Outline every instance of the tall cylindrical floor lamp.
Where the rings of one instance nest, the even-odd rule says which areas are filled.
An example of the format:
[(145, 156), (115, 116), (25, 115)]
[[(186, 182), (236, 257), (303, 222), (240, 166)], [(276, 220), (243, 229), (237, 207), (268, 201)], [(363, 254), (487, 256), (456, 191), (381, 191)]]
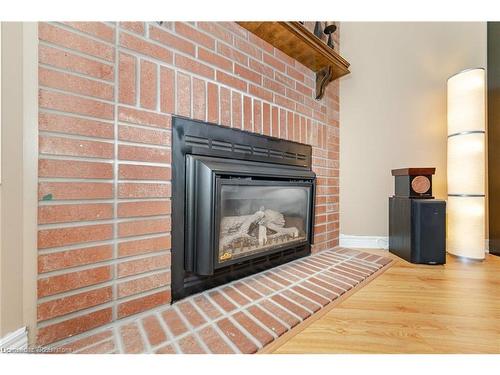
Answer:
[(448, 189), (448, 222), (447, 251), (451, 254), (462, 257), (477, 259), (484, 259), (485, 255), (485, 155), (486, 103), (485, 70), (480, 67), (463, 71), (449, 78), (447, 83), (448, 95), (448, 157), (447, 161)]

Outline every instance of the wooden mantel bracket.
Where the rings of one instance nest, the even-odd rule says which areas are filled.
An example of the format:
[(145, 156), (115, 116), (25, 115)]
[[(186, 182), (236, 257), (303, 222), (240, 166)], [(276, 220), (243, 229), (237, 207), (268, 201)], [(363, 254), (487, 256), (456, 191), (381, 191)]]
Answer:
[(315, 99), (320, 100), (324, 95), (326, 87), (328, 84), (332, 79), (333, 73), (333, 69), (331, 66), (327, 66), (316, 73), (316, 94)]
[(349, 63), (344, 59), (335, 51), (318, 38), (302, 24), (298, 22), (283, 22), (236, 22), (241, 26), (254, 34), (316, 73), (316, 100), (322, 99), (326, 88), (330, 82), (350, 73), (348, 69)]

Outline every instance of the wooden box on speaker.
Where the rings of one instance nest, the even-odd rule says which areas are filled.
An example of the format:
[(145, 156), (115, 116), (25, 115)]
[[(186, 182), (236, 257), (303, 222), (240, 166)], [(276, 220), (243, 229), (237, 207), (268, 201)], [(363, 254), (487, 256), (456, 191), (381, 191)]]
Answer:
[(392, 169), (392, 175), (395, 176), (395, 197), (408, 198), (423, 198), (430, 199), (434, 198), (432, 194), (432, 176), (435, 172), (435, 168), (401, 168), (401, 169)]

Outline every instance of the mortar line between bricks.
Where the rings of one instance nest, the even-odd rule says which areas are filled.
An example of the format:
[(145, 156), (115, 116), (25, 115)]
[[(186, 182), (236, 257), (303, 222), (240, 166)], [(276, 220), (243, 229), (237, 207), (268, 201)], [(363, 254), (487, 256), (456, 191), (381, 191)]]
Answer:
[(319, 256), (316, 258), (320, 259), (315, 261), (320, 263), (324, 264), (324, 263), (333, 265), (334, 264), (340, 263), (342, 261), (346, 259), (340, 258), (324, 258)]
[[(365, 274), (369, 273), (370, 271), (362, 269), (362, 271), (358, 270), (352, 267), (356, 267), (349, 263), (352, 261), (350, 260), (342, 264), (342, 266), (353, 272)], [(368, 276), (364, 276), (362, 277), (366, 277)]]
[(88, 349), (99, 345), (110, 340), (113, 341), (113, 345), (116, 346), (114, 338), (114, 333), (112, 336), (92, 343), (73, 352), (71, 353), (74, 354), (78, 354), (83, 351), (88, 350)]
[(108, 80), (94, 76), (83, 73), (76, 71), (67, 70), (66, 68), (48, 64), (49, 63), (44, 63), (40, 61), (39, 63), (39, 67), (41, 67), (47, 70), (56, 71), (56, 72), (65, 74), (73, 76), (91, 81), (97, 83), (102, 83), (110, 86), (114, 85), (112, 80)]
[(124, 343), (123, 345), (122, 338), (120, 332), (119, 327), (122, 327), (119, 325), (114, 325), (116, 326), (112, 327), (112, 331), (116, 338), (117, 348), (120, 354), (121, 353), (125, 353), (124, 348)]
[(328, 254), (324, 254), (325, 258), (332, 260), (344, 260), (349, 259), (351, 258), (337, 256), (337, 255)]
[[(85, 156), (69, 155), (41, 154), (41, 160), (64, 161), (69, 161), (93, 163), (107, 164), (111, 164), (115, 162), (112, 158), (105, 158)], [(119, 145), (141, 148), (160, 150), (170, 150), (170, 146), (166, 146), (143, 143), (133, 143), (135, 142), (117, 140), (116, 143)], [(155, 162), (131, 159), (120, 159), (120, 162), (124, 164), (136, 164), (148, 166), (165, 167), (171, 167), (171, 162)], [(68, 180), (87, 180), (83, 177), (46, 177), (40, 176), (41, 181), (53, 179), (60, 179), (61, 181)], [(89, 178), (89, 180), (95, 179), (101, 182), (106, 182), (113, 179), (111, 178)], [(60, 138), (69, 138), (67, 133), (61, 133), (62, 137)], [(167, 181), (163, 182), (167, 184)], [(126, 199), (125, 197), (120, 199)], [(41, 202), (47, 202), (46, 200)], [(75, 139), (76, 140), (82, 140), (80, 139)]]
[[(137, 104), (130, 104), (123, 102), (117, 103), (118, 109), (131, 110), (134, 112), (138, 112), (158, 117), (165, 120), (176, 114), (171, 112), (156, 111), (153, 109), (142, 107), (140, 105), (140, 97)], [(167, 123), (163, 125), (155, 124), (157, 125), (152, 125), (148, 122), (142, 123), (138, 123), (133, 120), (121, 119), (119, 117), (118, 122), (122, 124), (130, 124), (138, 126), (147, 128), (151, 130), (160, 130), (171, 131), (171, 124), (167, 120)], [(164, 66), (164, 69), (175, 70), (168, 66)], [(140, 80), (135, 83), (140, 86)], [(120, 51), (124, 48), (123, 47), (119, 47)], [(137, 93), (141, 91), (136, 90)], [(327, 169), (327, 167), (322, 167)], [(170, 145), (167, 146), (170, 147)]]
[[(95, 345), (102, 343), (111, 339), (114, 341), (114, 337), (115, 335), (113, 331), (111, 329), (111, 336), (109, 337), (104, 338), (100, 340), (89, 343), (80, 348), (73, 352), (71, 353), (75, 353), (75, 354), (81, 351), (89, 348)], [(89, 338), (91, 336), (90, 334)], [(50, 348), (50, 345), (49, 346)]]
[[(38, 133), (49, 138), (60, 138), (69, 139), (75, 141), (91, 141), (95, 143), (103, 143), (109, 145), (114, 145), (115, 143), (119, 145), (140, 147), (158, 150), (170, 150), (171, 146), (167, 144), (159, 144), (126, 140), (118, 139), (114, 140), (110, 138), (96, 137), (88, 135), (73, 133), (66, 133), (49, 130), (43, 130)], [(82, 161), (93, 160), (111, 163), (115, 161), (115, 159), (111, 158), (92, 156), (69, 155), (59, 154), (48, 154), (40, 153), (44, 157), (52, 156), (53, 157), (71, 157), (84, 160)], [(172, 130), (169, 128), (162, 128), (144, 125), (141, 126), (130, 122), (117, 120), (119, 124), (133, 127), (142, 130), (150, 130), (157, 131), (161, 133), (167, 133)], [(172, 163), (168, 162), (162, 163), (158, 162), (149, 162), (152, 164), (169, 165)], [(334, 185), (322, 185), (325, 187), (331, 186), (332, 187), (337, 187)], [(121, 161), (122, 159), (117, 159), (117, 161)], [(124, 159), (122, 160), (126, 161), (128, 160)]]
[[(332, 285), (339, 288), (343, 290), (342, 294), (356, 286), (358, 284), (351, 284), (344, 282), (332, 277), (327, 274), (328, 271), (326, 271), (320, 275), (317, 276), (320, 280), (330, 285)], [(325, 277), (328, 281), (324, 281)]]
[[(319, 306), (319, 310), (320, 309), (324, 306), (318, 302), (313, 300), (307, 296), (302, 295), (296, 291), (292, 289), (287, 290), (294, 295), (304, 299), (317, 306)], [(310, 312), (312, 316), (315, 312), (315, 311), (312, 310), (305, 306), (301, 306)], [(293, 301), (293, 302), (297, 304), (297, 302)], [(290, 300), (291, 298), (286, 297)]]
[[(328, 269), (324, 270), (323, 270), (315, 272), (314, 274), (307, 277), (302, 280), (301, 280), (294, 282), (290, 280), (289, 281), (293, 284), (297, 285), (298, 283), (306, 281), (310, 282), (315, 285), (317, 285), (313, 282), (309, 280), (318, 275), (327, 270)], [(339, 294), (333, 291), (327, 289), (318, 285), (318, 286), (319, 287), (324, 290), (328, 292), (334, 293), (337, 297), (341, 296)], [(270, 278), (266, 276), (267, 278), (276, 283), (283, 285), (283, 284)], [(310, 291), (311, 292), (315, 292), (308, 288), (302, 285), (299, 285), (302, 287)], [(316, 293), (314, 294), (324, 297)], [(263, 283), (262, 283), (262, 284), (266, 285)]]
[[(197, 329), (196, 329), (182, 312), (179, 307), (179, 304), (175, 304), (171, 306), (186, 326), (188, 329), (188, 331), (185, 337), (192, 335), (194, 339), (199, 345), (206, 353), (211, 353), (211, 352), (207, 346), (203, 341), (198, 335), (197, 333)], [(176, 340), (180, 342), (181, 339)]]
[(376, 269), (376, 267), (371, 265), (372, 264), (366, 264), (366, 265), (361, 263), (353, 258), (350, 260), (352, 264), (362, 268), (365, 268), (370, 270), (372, 269)]
[[(312, 299), (297, 292), (291, 288), (288, 291), (295, 295), (303, 298), (320, 307), (321, 308), (323, 307), (319, 302), (315, 301)], [(311, 312), (311, 315), (315, 313), (315, 312), (304, 306), (301, 306), (305, 308), (310, 312)], [(323, 297), (315, 293), (314, 294), (320, 297)], [(292, 281), (294, 280), (287, 279), (287, 280)], [(293, 301), (296, 303), (298, 302)], [(312, 291), (311, 293), (313, 293)]]
[[(356, 283), (356, 284), (360, 282), (353, 278), (345, 275), (339, 275), (347, 279), (352, 281), (352, 282)], [(335, 268), (331, 270), (328, 271), (336, 271), (347, 272), (341, 269), (335, 269)]]
[(159, 64), (155, 64), (156, 70), (156, 107), (155, 111), (159, 113), (161, 113), (161, 67)]
[(138, 327), (139, 333), (139, 334), (141, 337), (144, 344), (145, 349), (144, 352), (149, 353), (151, 353), (151, 346), (149, 342), (149, 339), (144, 327), (143, 323), (143, 319), (139, 319), (136, 323)]
[(332, 258), (333, 259), (338, 258), (336, 259), (349, 260), (357, 255), (357, 254), (352, 255), (348, 255), (343, 253), (337, 254), (339, 253), (333, 253), (329, 251), (328, 250), (328, 254), (323, 254), (326, 256), (328, 256)]
[(174, 345), (173, 340), (173, 335), (172, 333), (165, 322), (165, 321), (161, 315), (159, 310), (152, 314), (152, 316), (155, 316), (158, 320), (160, 325), (164, 332), (167, 339), (163, 342), (152, 348), (154, 352), (164, 346), (169, 345), (171, 345), (175, 350), (179, 349)]
[(349, 290), (353, 288), (353, 284), (347, 283), (347, 282), (340, 279), (332, 272), (330, 271), (326, 271), (329, 273), (324, 275), (326, 277), (327, 277), (347, 286), (348, 286), (348, 289), (346, 290)]
[[(193, 75), (189, 75), (189, 88), (190, 92), (189, 97), (190, 113), (188, 117), (193, 119), (195, 118), (194, 97), (195, 96), (194, 91), (194, 81), (195, 77)], [(208, 108), (207, 87), (208, 86), (206, 82), (204, 82), (204, 86), (205, 94), (204, 92), (205, 102), (205, 111), (207, 114)], [(173, 65), (178, 69), (179, 69), (175, 64), (178, 55), (177, 51), (175, 52), (174, 53), (174, 61), (172, 65)], [(205, 117), (206, 121), (207, 117)], [(184, 69), (180, 69), (183, 70), (184, 72)]]
[[(363, 270), (363, 272), (374, 272), (371, 268), (365, 267), (356, 263), (352, 260), (351, 260), (347, 263), (347, 267), (348, 266), (352, 269), (356, 268), (359, 269)], [(377, 269), (381, 269), (379, 268), (383, 265), (379, 264)], [(358, 272), (360, 272), (359, 270)]]
[[(101, 119), (88, 115), (77, 113), (69, 112), (65, 112), (61, 110), (50, 108), (39, 108), (39, 114), (52, 115), (56, 115), (75, 118), (75, 119), (82, 120), (90, 121), (104, 124), (105, 125), (113, 125), (114, 120), (106, 119)], [(112, 137), (95, 136), (96, 139), (104, 139), (111, 140)], [(40, 132), (45, 132), (58, 133), (58, 131), (46, 130), (40, 130)], [(65, 134), (77, 134), (75, 133), (62, 133)], [(109, 82), (113, 85), (113, 80)]]
[[(222, 114), (223, 116), (222, 107), (222, 96), (221, 92), (220, 87), (217, 87), (218, 92), (217, 107), (218, 105), (217, 111), (217, 115), (219, 120), (219, 124), (224, 125), (222, 121)], [(207, 102), (207, 117), (208, 115), (208, 100)], [(230, 98), (230, 95), (229, 96)]]
[[(240, 353), (244, 354), (220, 328), (217, 323), (226, 318), (229, 320), (230, 316), (239, 311), (238, 305), (233, 300), (229, 298), (229, 299), (237, 308), (227, 312), (213, 300), (209, 294), (209, 292), (216, 291), (225, 296), (227, 296), (222, 292), (222, 288), (226, 286), (233, 284), (229, 283), (204, 292), (202, 293), (209, 302), (218, 309), (221, 314), (222, 315), (213, 320), (207, 320), (209, 322), (197, 328), (197, 330), (201, 330), (211, 325), (216, 328), (218, 332), (222, 335), (222, 337), (228, 339), (225, 341), (229, 341), (232, 348), (234, 348), (236, 353)], [(192, 304), (195, 305), (195, 303)]]
[[(268, 310), (262, 305), (257, 302), (251, 306), (247, 307), (249, 308), (253, 306), (255, 306), (270, 315), (286, 328), (287, 328), (287, 331), (291, 329), (292, 327), (286, 322), (279, 317), (274, 315), (273, 313)], [(266, 295), (264, 295), (248, 284), (246, 283), (244, 284), (252, 290), (258, 293), (263, 297), (258, 299), (260, 300), (258, 301), (263, 301), (267, 299), (272, 294)], [(262, 285), (261, 283), (254, 279), (253, 281)]]
[(115, 41), (110, 41), (103, 39), (100, 38), (90, 33), (87, 33), (64, 23), (60, 21), (53, 21), (51, 22), (46, 22), (46, 23), (61, 29), (68, 31), (68, 32), (77, 34), (81, 36), (92, 40), (96, 42), (104, 44), (109, 47), (113, 47), (113, 46), (116, 42), (116, 35), (117, 25), (111, 26), (114, 30), (113, 31), (115, 35)]
[[(356, 272), (360, 272), (352, 269), (353, 268), (348, 267), (346, 263), (348, 261), (345, 261), (335, 265), (334, 267), (336, 267), (341, 266), (346, 268), (350, 271), (341, 270), (343, 269), (338, 268), (339, 271), (347, 272), (351, 272), (352, 274), (357, 276), (359, 275), (356, 275)], [(315, 267), (319, 267), (316, 264), (318, 263), (314, 263), (312, 264), (317, 266)], [(362, 277), (365, 278), (365, 276), (361, 276), (361, 275), (358, 277)], [(351, 278), (347, 276), (346, 276), (344, 277)]]
[[(305, 306), (299, 304), (298, 302), (294, 301), (283, 293), (284, 291), (288, 291), (292, 293), (293, 294), (297, 295), (298, 294), (294, 292), (292, 288), (292, 284), (296, 283), (291, 280), (287, 279), (285, 279), (291, 282), (290, 286), (285, 286), (282, 290), (281, 297), (287, 300), (293, 304), (295, 304), (309, 312), (311, 315), (315, 312), (311, 310)], [(309, 300), (315, 304), (317, 304), (317, 303), (311, 300)], [(319, 296), (317, 297), (323, 297), (316, 293), (315, 294)], [(260, 283), (264, 285), (266, 284), (262, 283)], [(305, 280), (300, 280), (302, 281), (306, 280), (304, 279)], [(284, 284), (279, 283), (282, 285)], [(322, 307), (321, 304), (320, 307)], [(303, 320), (302, 317), (301, 320)]]
[(367, 272), (371, 273), (375, 271), (381, 267), (377, 268), (373, 267), (373, 269), (370, 265), (370, 267), (361, 265), (358, 263), (351, 260), (348, 264), (348, 265), (352, 267), (356, 267), (361, 269), (365, 271), (363, 272)]
[[(274, 304), (274, 305), (279, 307), (298, 319), (300, 321), (304, 321), (301, 317), (284, 306), (275, 302), (272, 298), (273, 297), (280, 294), (284, 291), (291, 288), (293, 286), (297, 284), (298, 283), (294, 283), (287, 286), (289, 287), (284, 287), (276, 291), (274, 291), (260, 301), (262, 302), (266, 300), (270, 303)], [(264, 306), (262, 305), (258, 305), (262, 308), (268, 311), (273, 317), (277, 317), (271, 311)], [(288, 323), (284, 322), (288, 329), (289, 330), (293, 328)], [(263, 283), (259, 280), (253, 280), (256, 282), (269, 288)]]
[[(57, 50), (75, 55), (81, 58), (87, 59), (99, 63), (104, 64), (108, 66), (113, 66), (113, 62), (105, 59), (98, 56), (92, 55), (75, 49), (69, 48), (59, 44), (43, 39), (39, 39), (39, 45)], [(111, 80), (107, 82), (113, 82)]]
[[(341, 294), (338, 293), (334, 291), (327, 289), (327, 288), (317, 284), (312, 281), (308, 279), (307, 281), (312, 284), (316, 286), (318, 288), (330, 293), (332, 293), (337, 296), (333, 299), (339, 298)], [(313, 277), (316, 278), (328, 270), (324, 270), (314, 275)], [(337, 287), (339, 287), (336, 285), (331, 283), (325, 282), (326, 283), (332, 286)], [(351, 288), (358, 284), (358, 282), (355, 284), (351, 284), (350, 287)], [(304, 286), (301, 286), (308, 290), (312, 292), (311, 289)], [(321, 297), (329, 299), (329, 298), (322, 295), (320, 295)], [(316, 295), (319, 295), (319, 292), (315, 292)]]
[(329, 268), (327, 267), (320, 267), (313, 265), (315, 264), (305, 263), (306, 262), (299, 264), (299, 266), (306, 269), (311, 271), (311, 272), (315, 273), (319, 272), (325, 268)]
[[(47, 201), (40, 201), (38, 205), (41, 207), (51, 206), (58, 205), (83, 204), (113, 204), (113, 199), (109, 198), (107, 199), (70, 199)], [(39, 252), (41, 254), (47, 253), (56, 248), (48, 248), (44, 249), (40, 249)], [(71, 181), (69, 178), (67, 182), (78, 182), (83, 182), (84, 179), (74, 179)], [(107, 183), (111, 183), (114, 181), (111, 179), (102, 179), (101, 181)], [(51, 177), (41, 177), (39, 181), (47, 180)], [(73, 245), (66, 245), (67, 248), (75, 247), (79, 245), (77, 244)], [(57, 182), (55, 178), (49, 182)], [(98, 242), (106, 242), (106, 240), (101, 241), (95, 241)]]
[(167, 66), (171, 69), (171, 71), (173, 79), (172, 78), (173, 83), (172, 94), (174, 103), (173, 108), (173, 112), (172, 110), (171, 116), (177, 116), (179, 112), (179, 102), (177, 93), (178, 87), (178, 71), (175, 67), (174, 62), (173, 62)]
[(221, 289), (220, 293), (224, 296), (237, 307), (236, 310), (233, 310), (229, 318), (237, 327), (239, 327), (241, 332), (257, 345), (258, 349), (263, 347), (262, 343), (244, 327), (238, 322), (235, 316), (238, 313), (245, 313), (252, 304), (252, 300), (251, 302), (243, 306), (241, 306), (233, 299)]
[[(283, 288), (278, 291), (274, 291), (270, 288), (260, 281), (256, 279), (254, 279), (254, 281), (272, 291), (273, 292), (266, 296), (261, 300), (265, 300), (268, 299), (276, 305), (272, 299), (271, 297), (278, 294), (283, 291), (288, 290), (292, 292), (292, 293), (299, 294), (295, 292), (294, 292), (292, 288), (297, 285), (301, 282), (305, 281), (307, 278), (311, 277), (316, 274), (312, 274), (299, 280), (300, 281), (293, 282), (287, 287)], [(288, 327), (288, 330), (293, 329), (287, 323), (283, 321), (272, 313), (272, 312), (268, 310), (263, 306), (262, 305), (260, 306), (270, 312), (272, 316), (282, 323), (284, 324), (284, 326)], [(320, 295), (316, 292), (311, 290), (303, 285), (303, 288), (307, 290), (311, 293), (321, 298), (326, 298), (321, 295)], [(288, 311), (297, 317), (301, 321), (303, 320), (299, 316), (294, 313), (283, 307), (286, 311)], [(284, 297), (289, 300), (291, 300), (290, 299), (283, 296)], [(317, 302), (310, 300), (315, 303)], [(248, 284), (247, 286), (251, 288)], [(255, 290), (254, 288), (251, 289)]]
[(338, 263), (345, 261), (349, 261), (353, 258), (342, 257), (328, 254), (322, 254), (318, 256), (318, 259), (324, 262), (330, 262), (335, 261)]
[(255, 317), (247, 310), (249, 309), (245, 309), (241, 311), (244, 315), (245, 315), (257, 325), (261, 327), (262, 329), (268, 333), (273, 337), (273, 341), (279, 337), (278, 334), (268, 327)]
[[(330, 271), (331, 273), (330, 267), (334, 267), (335, 265), (330, 265), (332, 266), (327, 266), (326, 269), (323, 269), (312, 274), (307, 277), (302, 278), (304, 279), (295, 282), (294, 281), (292, 286), (291, 284), (289, 290), (293, 286), (304, 281), (307, 281), (312, 283), (319, 288), (328, 292), (336, 294), (337, 298), (341, 295), (340, 294), (321, 286), (316, 284), (309, 280), (309, 279), (322, 274), (322, 273)], [(302, 287), (310, 292), (323, 298), (325, 298), (325, 297), (321, 295), (307, 287), (303, 286), (300, 287)], [(350, 286), (349, 290), (350, 289), (356, 286), (360, 282), (356, 281), (354, 282), (357, 284), (348, 284), (344, 282), (342, 283)], [(255, 281), (257, 281), (263, 285), (265, 285), (265, 284), (257, 280)], [(337, 286), (335, 284), (327, 283), (333, 286)], [(337, 264), (335, 264), (337, 265), (342, 263), (345, 261), (343, 261)], [(275, 282), (277, 283), (282, 284), (276, 281)], [(292, 280), (287, 279), (287, 280), (292, 281)], [(275, 280), (270, 279), (273, 281)]]
[[(80, 93), (81, 92), (70, 91), (66, 89), (42, 85), (43, 84), (39, 84), (39, 88), (46, 92), (54, 93), (77, 97), (77, 98), (90, 100), (98, 102), (101, 104), (105, 104), (115, 106), (115, 102), (111, 99), (106, 99), (99, 97), (92, 96)], [(106, 120), (111, 121), (114, 119), (98, 117), (97, 116), (93, 119), (102, 120)], [(44, 109), (46, 107), (40, 107)], [(65, 112), (68, 113), (73, 113), (71, 112)], [(49, 109), (51, 108), (46, 108)]]
[[(70, 222), (51, 223), (45, 224), (40, 224), (39, 227), (42, 230), (59, 229), (63, 229), (74, 228), (83, 226), (88, 225), (92, 225), (123, 223), (138, 221), (137, 217), (130, 217), (126, 218), (119, 218), (86, 220)], [(169, 219), (171, 215), (165, 214), (161, 214), (157, 215), (152, 215), (148, 218), (139, 220), (154, 220)], [(134, 237), (133, 235), (129, 235), (120, 238), (125, 238)], [(118, 203), (116, 200), (112, 204)], [(117, 240), (119, 238), (113, 238), (113, 240)], [(150, 181), (151, 183), (155, 183), (154, 181)]]
[[(290, 276), (294, 276), (296, 277), (303, 278), (308, 277), (310, 275), (303, 276), (297, 275), (292, 272), (288, 270), (284, 270), (281, 272), (283, 272)], [(297, 269), (296, 271), (300, 274), (304, 274), (306, 273)], [(332, 265), (327, 266), (325, 265), (322, 267), (330, 268), (328, 267), (332, 267)]]
[(111, 329), (113, 342), (114, 344), (115, 352), (121, 353), (121, 351), (119, 345), (119, 339), (116, 335), (116, 333), (113, 329), (112, 331)]
[[(283, 310), (294, 317), (300, 322), (301, 322), (305, 319), (302, 319), (299, 315), (294, 312), (290, 311), (287, 307), (283, 306), (280, 304), (276, 302), (271, 298), (267, 302)], [(271, 310), (264, 306), (261, 306), (270, 313), (273, 314), (273, 313)], [(290, 327), (289, 330), (290, 330), (294, 327), (292, 326), (288, 326)], [(272, 297), (275, 295), (273, 294), (271, 297)]]
[[(317, 267), (323, 267), (324, 265), (323, 261), (324, 262), (328, 262), (327, 260), (321, 259), (319, 261), (315, 259), (309, 259), (307, 263)], [(333, 264), (330, 265), (334, 266), (332, 265), (338, 265), (351, 260), (352, 259), (338, 259), (338, 261)]]
[(179, 346), (175, 341), (174, 338), (175, 338), (173, 334), (160, 313), (160, 311), (156, 311), (153, 315), (156, 315), (159, 321), (161, 326), (164, 330), (167, 337), (167, 340), (163, 343), (160, 344), (156, 347), (154, 347), (151, 349), (155, 351), (162, 347), (167, 345), (171, 345), (176, 352), (177, 353), (182, 353)]
[[(98, 246), (108, 245), (112, 243), (112, 238), (107, 240), (96, 241), (85, 243), (81, 243), (49, 248), (39, 250), (39, 255), (52, 254), (62, 252), (88, 248)], [(170, 237), (170, 232), (161, 232), (159, 233), (155, 233), (144, 235), (140, 235), (132, 237), (126, 237), (119, 239), (119, 243), (126, 243), (135, 240), (142, 240), (152, 238), (166, 237)], [(128, 256), (123, 256), (117, 259), (122, 259), (124, 260), (131, 259), (136, 255), (126, 255)], [(63, 268), (68, 271), (77, 267), (82, 267), (80, 266), (71, 266), (73, 267)], [(72, 201), (73, 204), (83, 204), (87, 202), (76, 201)], [(161, 250), (157, 250), (151, 253), (155, 253), (163, 251), (170, 251), (170, 249), (163, 249)], [(113, 204), (113, 199), (102, 202), (103, 203)], [(88, 203), (101, 203), (100, 201), (93, 200)], [(45, 272), (44, 275), (49, 272)]]
[[(113, 245), (113, 260), (118, 259), (118, 226), (117, 222), (118, 212), (118, 204), (117, 200), (118, 190), (118, 147), (117, 143), (118, 133), (118, 106), (117, 104), (119, 92), (119, 83), (118, 42), (118, 29), (115, 25), (114, 32), (115, 37), (114, 44), (114, 73), (113, 77), (114, 81), (114, 107), (113, 138), (114, 146), (113, 150), (114, 154), (113, 167), (113, 233), (112, 241)], [(116, 321), (118, 317), (118, 276), (117, 265), (114, 263), (111, 267), (112, 277), (112, 299), (113, 303), (112, 314), (112, 321)]]
[[(239, 304), (234, 303), (236, 307), (236, 308), (225, 314), (229, 317), (242, 310), (250, 308), (252, 305), (256, 305), (260, 302), (270, 299), (275, 295), (278, 294), (286, 288), (279, 289), (281, 290), (274, 291), (261, 282), (257, 280), (254, 277), (253, 281), (265, 286), (273, 292), (268, 295), (266, 295), (261, 298), (252, 301), (248, 304), (244, 306), (239, 307)], [(219, 293), (220, 292), (226, 296), (227, 295), (221, 291), (223, 290), (219, 290)], [(262, 275), (259, 273), (257, 274), (251, 276), (253, 276)], [(232, 301), (230, 297), (228, 298)]]
[[(262, 349), (264, 345), (253, 335), (244, 328), (237, 320), (234, 315), (233, 313), (231, 316), (227, 317), (228, 321), (234, 325), (241, 333), (259, 349)], [(237, 311), (240, 312), (242, 311)], [(247, 354), (249, 353), (244, 353)]]
[(289, 275), (295, 276), (299, 278), (303, 278), (309, 276), (306, 273), (297, 269), (294, 270), (299, 274), (297, 275), (292, 273), (287, 270), (284, 269), (280, 271), (287, 273)]
[[(209, 318), (205, 313), (202, 308), (200, 308), (193, 298), (190, 302), (195, 309), (206, 321), (207, 322), (212, 324), (209, 324), (204, 327), (206, 328), (201, 328), (199, 331), (211, 326), (220, 336), (223, 341), (236, 353), (241, 353), (241, 352), (234, 344), (222, 331), (218, 326), (218, 325), (214, 323), (214, 320)], [(213, 305), (211, 301), (207, 299), (209, 303)], [(205, 297), (207, 297), (206, 294)]]
[[(40, 201), (39, 205), (41, 207), (57, 205), (74, 204), (78, 204), (113, 203), (113, 200), (110, 198), (106, 198), (82, 199), (75, 198), (71, 199), (55, 199), (48, 201)], [(113, 184), (113, 178), (106, 179), (94, 178), (87, 178), (83, 177), (79, 178), (63, 177), (65, 178), (51, 177), (40, 177), (39, 182), (57, 183), (60, 182), (77, 183), (88, 182), (97, 184), (102, 183)], [(76, 160), (72, 160), (61, 157), (53, 157), (51, 154), (51, 157), (45, 157), (40, 160), (47, 161), (65, 161), (63, 162), (78, 161)], [(62, 221), (57, 223), (68, 223), (71, 221)], [(112, 164), (112, 162), (105, 162), (102, 164)], [(40, 227), (47, 224), (42, 223), (41, 222)], [(46, 223), (51, 224), (53, 223)]]
[[(132, 55), (136, 60), (137, 64), (136, 65), (136, 80), (135, 85), (136, 83), (135, 90), (136, 98), (135, 105), (130, 104), (126, 103), (120, 104), (120, 106), (127, 107), (129, 106), (135, 109), (140, 111), (144, 109), (145, 109), (150, 112), (154, 111), (148, 108), (142, 108), (141, 100), (142, 84), (142, 76), (141, 78), (142, 72), (143, 58), (139, 57), (141, 56), (136, 56)], [(121, 50), (124, 47), (120, 47)]]
[[(76, 296), (83, 293), (93, 292), (111, 286), (114, 281), (112, 279), (107, 281), (96, 284), (89, 285), (75, 289), (70, 290), (48, 296), (42, 297), (38, 299), (39, 304), (54, 301), (63, 298)], [(164, 274), (170, 273), (170, 271), (166, 271), (161, 268), (150, 270), (117, 279), (121, 283)], [(46, 321), (63, 317), (76, 316), (95, 307), (112, 302), (110, 301), (98, 305), (94, 305), (75, 311), (68, 312), (61, 315), (54, 316), (51, 318), (38, 321), (41, 323)], [(139, 293), (149, 294), (148, 293), (158, 289), (163, 289), (170, 286), (170, 284), (166, 284), (164, 285), (160, 285), (152, 289), (145, 290)], [(138, 293), (120, 297), (121, 300), (128, 300)], [(96, 268), (99, 268), (103, 262), (98, 262)], [(111, 263), (107, 265), (112, 265), (115, 263)]]
[[(148, 253), (149, 257), (145, 254), (140, 254), (136, 256), (132, 256), (127, 258), (120, 258), (109, 260), (105, 260), (85, 265), (72, 267), (71, 269), (50, 271), (38, 276), (37, 280), (69, 274), (76, 272), (80, 272), (87, 271), (107, 266), (111, 266), (134, 261), (139, 261), (150, 258), (157, 258), (169, 254), (169, 250), (160, 250), (154, 252)], [(50, 300), (56, 299), (57, 296), (61, 297), (74, 295), (101, 286), (105, 286), (107, 283), (120, 281), (129, 281), (135, 276), (140, 277), (140, 275), (144, 276), (148, 276), (155, 272), (159, 272), (163, 270), (160, 267), (159, 269), (153, 269), (144, 271), (107, 280), (95, 284), (78, 287), (70, 290), (64, 291), (54, 294), (39, 297), (38, 302), (44, 302)], [(171, 272), (164, 269), (163, 272)], [(114, 244), (112, 242), (108, 244)]]
[[(137, 129), (146, 130), (151, 130), (156, 131), (163, 134), (171, 134), (171, 126), (164, 127), (154, 126), (147, 123), (138, 123), (138, 121), (132, 123), (132, 120), (122, 119), (118, 118), (119, 125), (131, 126)], [(125, 109), (134, 109), (138, 111), (142, 111), (148, 113), (149, 110), (142, 109), (125, 104), (120, 104), (119, 106)], [(122, 142), (136, 143), (142, 145), (151, 145), (151, 143), (147, 142), (134, 141), (126, 140), (122, 140)], [(159, 114), (162, 116), (171, 117), (172, 114), (164, 112), (159, 111), (153, 113)], [(159, 145), (166, 148), (171, 148), (171, 144), (170, 142)]]

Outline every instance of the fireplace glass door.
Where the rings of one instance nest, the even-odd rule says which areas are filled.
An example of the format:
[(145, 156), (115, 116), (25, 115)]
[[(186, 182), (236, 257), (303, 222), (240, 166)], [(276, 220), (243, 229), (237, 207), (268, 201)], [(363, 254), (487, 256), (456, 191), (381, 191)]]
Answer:
[(312, 187), (312, 182), (257, 181), (248, 179), (228, 179), (218, 183), (217, 215), (218, 233), (216, 248), (216, 264), (223, 266), (241, 259), (273, 252), (291, 246), (295, 246), (309, 240)]

